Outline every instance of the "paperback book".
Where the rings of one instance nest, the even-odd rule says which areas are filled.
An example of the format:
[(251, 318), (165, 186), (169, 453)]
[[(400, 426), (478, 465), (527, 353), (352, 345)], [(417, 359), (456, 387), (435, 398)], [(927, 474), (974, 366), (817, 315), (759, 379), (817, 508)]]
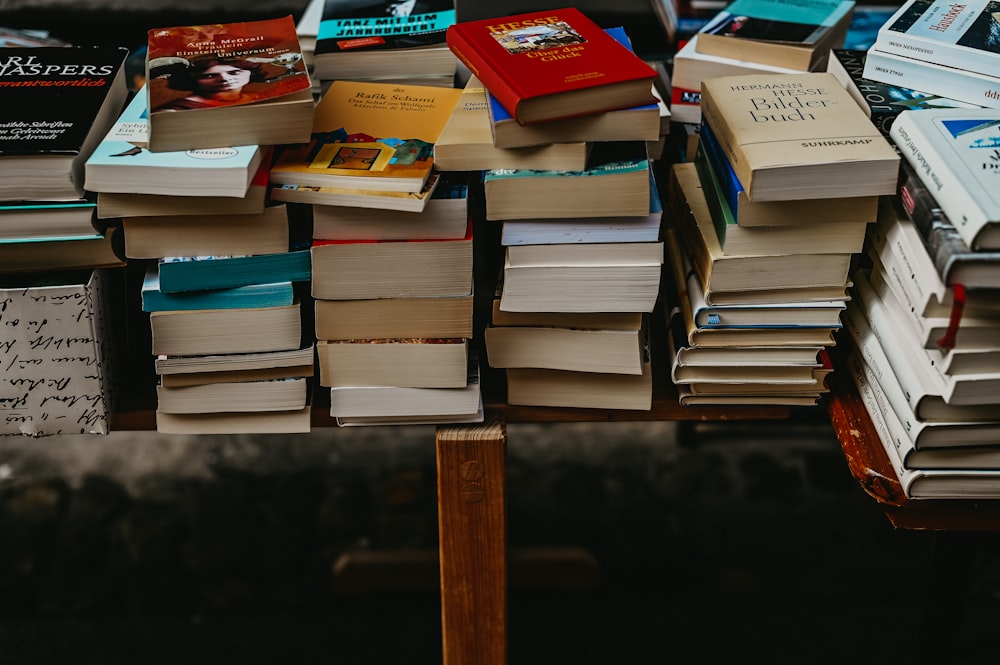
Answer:
[(84, 164), (120, 113), (128, 95), (124, 67), (128, 51), (125, 47), (80, 47), (41, 46), (28, 49), (17, 47), (0, 47), (0, 160), (4, 173), (0, 183), (0, 200), (74, 200), (84, 196)]
[(297, 146), (288, 146), (277, 157), (270, 174), (272, 183), (409, 192), (420, 192), (434, 167), (434, 146), (462, 91), (454, 88), (344, 80), (333, 81), (316, 106), (312, 135)]
[(370, 386), (432, 388), (462, 388), (467, 386), (468, 357), (469, 341), (462, 338), (416, 338), (406, 339), (321, 340), (316, 343), (320, 385), (328, 387), (347, 386)]
[(140, 291), (142, 311), (146, 312), (176, 310), (219, 309), (264, 307), (291, 305), (294, 301), (295, 295), (291, 282), (273, 282), (250, 284), (237, 287), (168, 293), (161, 290), (157, 264), (151, 262), (147, 268)]
[(230, 255), (172, 256), (164, 257), (158, 261), (157, 277), (159, 290), (166, 294), (241, 287), (256, 284), (306, 282), (311, 278), (311, 258), (309, 249), (297, 249), (288, 251), (251, 255)]
[(252, 21), (155, 28), (148, 30), (145, 87), (149, 112), (149, 149), (155, 152), (216, 148), (238, 145), (273, 145), (308, 141), (313, 117), (312, 85), (303, 58), (293, 18), (289, 16)]
[(45, 240), (57, 241), (63, 239), (92, 237), (98, 230), (95, 224), (96, 204), (92, 200), (84, 199), (61, 201), (18, 201), (0, 202), (0, 243)]
[(910, 57), (879, 51), (873, 48), (869, 50), (865, 65), (864, 75), (870, 79), (900, 86), (904, 85), (916, 88), (927, 93), (955, 99), (964, 102), (969, 106), (1000, 108), (1000, 77), (994, 75), (994, 70), (984, 73), (958, 69)]

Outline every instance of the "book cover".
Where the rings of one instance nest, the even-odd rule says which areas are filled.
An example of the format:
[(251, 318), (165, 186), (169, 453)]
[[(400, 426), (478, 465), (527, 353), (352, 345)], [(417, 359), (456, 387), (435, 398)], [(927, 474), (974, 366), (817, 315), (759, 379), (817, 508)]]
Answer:
[[(634, 107), (589, 114), (533, 125), (522, 125), (493, 94), (486, 90), (492, 141), (497, 148), (536, 146), (552, 143), (579, 141), (611, 141), (656, 140), (659, 135), (659, 109), (656, 103), (643, 104)], [(625, 29), (620, 26), (605, 28), (606, 32), (629, 50), (634, 50)]]
[(880, 29), (872, 48), (946, 66), (983, 73), (996, 72), (1000, 58), (1000, 34), (998, 20), (1000, 4), (994, 0), (975, 0), (959, 3), (948, 0), (905, 0)]
[[(155, 152), (251, 143), (267, 145), (305, 140), (309, 129), (300, 127), (301, 121), (311, 115), (312, 103), (311, 84), (292, 16), (251, 21), (154, 28), (147, 32), (146, 91), (149, 112), (149, 148)], [(256, 122), (272, 111), (285, 121), (261, 126)], [(261, 139), (247, 140), (256, 135)]]
[(941, 209), (927, 187), (919, 177), (915, 169), (907, 160), (901, 166), (899, 189), (899, 199), (904, 209), (918, 231), (942, 281), (953, 288), (957, 285), (963, 288), (1000, 288), (1000, 251), (972, 251), (947, 216)]
[(1000, 77), (995, 75), (995, 70), (985, 73), (968, 71), (891, 53), (883, 52), (873, 48), (869, 49), (863, 73), (867, 78), (890, 84), (910, 86), (918, 89), (923, 92), (966, 102), (966, 106), (989, 107), (995, 108), (1000, 107)]
[(0, 378), (0, 436), (23, 435), (37, 437), (61, 434), (108, 434), (113, 412), (115, 381), (109, 306), (111, 271), (87, 270), (79, 272), (4, 277), (0, 282), (0, 354), (6, 370)]
[[(878, 129), (888, 138), (891, 125), (900, 112), (909, 109), (947, 108), (955, 107), (966, 108), (973, 105), (967, 102), (902, 86), (865, 77), (864, 73), (869, 51), (858, 49), (832, 49), (826, 69), (836, 77), (869, 116)], [(918, 84), (918, 80), (914, 77), (912, 84)]]
[(132, 97), (112, 127), (103, 137), (85, 163), (85, 185), (89, 192), (147, 194), (182, 197), (209, 196), (232, 198), (245, 196), (262, 162), (264, 150), (258, 144), (250, 145), (176, 151), (152, 152), (148, 149), (149, 135), (149, 116), (144, 85)]
[(656, 102), (650, 89), (657, 75), (654, 69), (608, 34), (580, 10), (570, 7), (558, 9), (456, 23), (448, 29), (446, 37), (449, 48), (521, 124), (526, 124)]
[(316, 106), (312, 137), (308, 143), (287, 147), (277, 158), (271, 170), (272, 184), (289, 184), (411, 192), (420, 192), (434, 166), (433, 147), (462, 92), (460, 89), (418, 85), (342, 80), (335, 80)]
[(871, 196), (894, 193), (900, 156), (833, 75), (825, 71), (778, 76), (764, 75), (720, 77), (703, 81), (701, 104), (702, 112), (739, 179), (750, 201), (784, 200)]
[(407, 49), (438, 45), (445, 45), (445, 35), (447, 28), (455, 23), (455, 10), (452, 0), (413, 0), (401, 2), (370, 2), (359, 4), (350, 0), (325, 0), (316, 38), (315, 54), (319, 56), (347, 52), (351, 53)]
[(311, 261), (309, 248), (290, 251), (252, 255), (164, 257), (158, 263), (158, 288), (165, 294), (179, 293), (212, 289), (222, 289), (277, 282), (307, 282), (311, 276)]
[(167, 293), (161, 290), (157, 264), (151, 262), (147, 268), (140, 290), (142, 311), (149, 312), (157, 311), (244, 308), (289, 305), (294, 302), (294, 292), (291, 282), (275, 282), (259, 283), (236, 287), (183, 292)]
[(904, 158), (915, 167), (918, 175), (962, 237), (973, 250), (1000, 249), (1000, 169), (997, 156), (1000, 145), (1000, 109), (930, 109), (902, 113), (892, 125), (891, 136)]
[(863, 248), (868, 220), (844, 220), (838, 224), (807, 224), (767, 227), (748, 227), (739, 225), (733, 213), (723, 187), (708, 159), (704, 140), (696, 150), (694, 166), (700, 180), (723, 255), (766, 255), (804, 253), (858, 253)]
[(801, 71), (809, 71), (825, 65), (831, 47), (842, 47), (856, 2), (852, 0), (826, 0), (814, 1), (792, 0), (735, 0), (702, 27), (698, 33), (698, 50), (705, 53), (727, 57), (738, 57), (767, 64), (792, 67)]
[(45, 46), (28, 49), (15, 47), (0, 48), (0, 160), (5, 174), (0, 183), (0, 200), (27, 199), (75, 199), (84, 195), (84, 163), (120, 112), (128, 94), (124, 71), (128, 50), (123, 47), (60, 47)]
[(627, 216), (648, 214), (651, 165), (643, 142), (599, 142), (591, 149), (586, 168), (581, 171), (545, 171), (522, 169), (490, 169), (484, 175), (487, 220)]

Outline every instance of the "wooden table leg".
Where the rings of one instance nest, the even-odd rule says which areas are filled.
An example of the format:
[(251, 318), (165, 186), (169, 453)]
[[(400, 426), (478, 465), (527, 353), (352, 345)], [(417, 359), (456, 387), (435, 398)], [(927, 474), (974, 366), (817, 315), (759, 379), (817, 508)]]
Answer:
[(436, 434), (439, 540), (442, 611), (443, 665), (505, 665), (507, 656), (506, 483), (505, 477), (506, 433), (505, 423), (498, 417), (476, 425), (439, 426)]

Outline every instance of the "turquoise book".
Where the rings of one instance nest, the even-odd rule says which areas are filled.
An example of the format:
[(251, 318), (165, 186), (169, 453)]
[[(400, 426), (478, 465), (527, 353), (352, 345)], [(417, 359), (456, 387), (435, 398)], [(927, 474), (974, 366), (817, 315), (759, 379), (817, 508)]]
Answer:
[(173, 293), (165, 293), (161, 290), (157, 263), (150, 263), (143, 280), (141, 291), (142, 310), (146, 312), (217, 309), (274, 307), (294, 304), (294, 291), (292, 281), (245, 285), (237, 287)]
[(264, 155), (260, 145), (247, 145), (183, 151), (152, 152), (148, 149), (149, 125), (146, 93), (141, 88), (131, 99), (114, 124), (87, 160), (84, 167), (85, 189), (90, 192), (195, 196), (245, 197)]
[(232, 288), (251, 285), (279, 282), (303, 282), (311, 279), (311, 258), (309, 249), (299, 249), (294, 251), (258, 255), (234, 256), (165, 257), (158, 262), (159, 290), (164, 293), (178, 293), (214, 289)]

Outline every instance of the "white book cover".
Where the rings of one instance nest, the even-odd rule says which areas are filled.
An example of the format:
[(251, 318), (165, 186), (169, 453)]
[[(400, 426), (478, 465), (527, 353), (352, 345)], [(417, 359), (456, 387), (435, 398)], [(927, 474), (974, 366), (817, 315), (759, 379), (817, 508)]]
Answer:
[(882, 51), (919, 59), (951, 67), (979, 72), (997, 72), (1000, 67), (1000, 34), (998, 30), (997, 5), (991, 0), (970, 0), (959, 3), (952, 0), (908, 0), (879, 29), (873, 47)]
[(968, 246), (973, 249), (1000, 249), (1000, 162), (997, 157), (1000, 146), (1000, 109), (945, 109), (903, 110), (890, 128), (890, 135), (903, 157), (910, 163)]
[(984, 107), (1000, 107), (1000, 78), (994, 75), (958, 69), (918, 59), (885, 52), (873, 48), (868, 50), (862, 76), (867, 79), (914, 90), (924, 93)]

